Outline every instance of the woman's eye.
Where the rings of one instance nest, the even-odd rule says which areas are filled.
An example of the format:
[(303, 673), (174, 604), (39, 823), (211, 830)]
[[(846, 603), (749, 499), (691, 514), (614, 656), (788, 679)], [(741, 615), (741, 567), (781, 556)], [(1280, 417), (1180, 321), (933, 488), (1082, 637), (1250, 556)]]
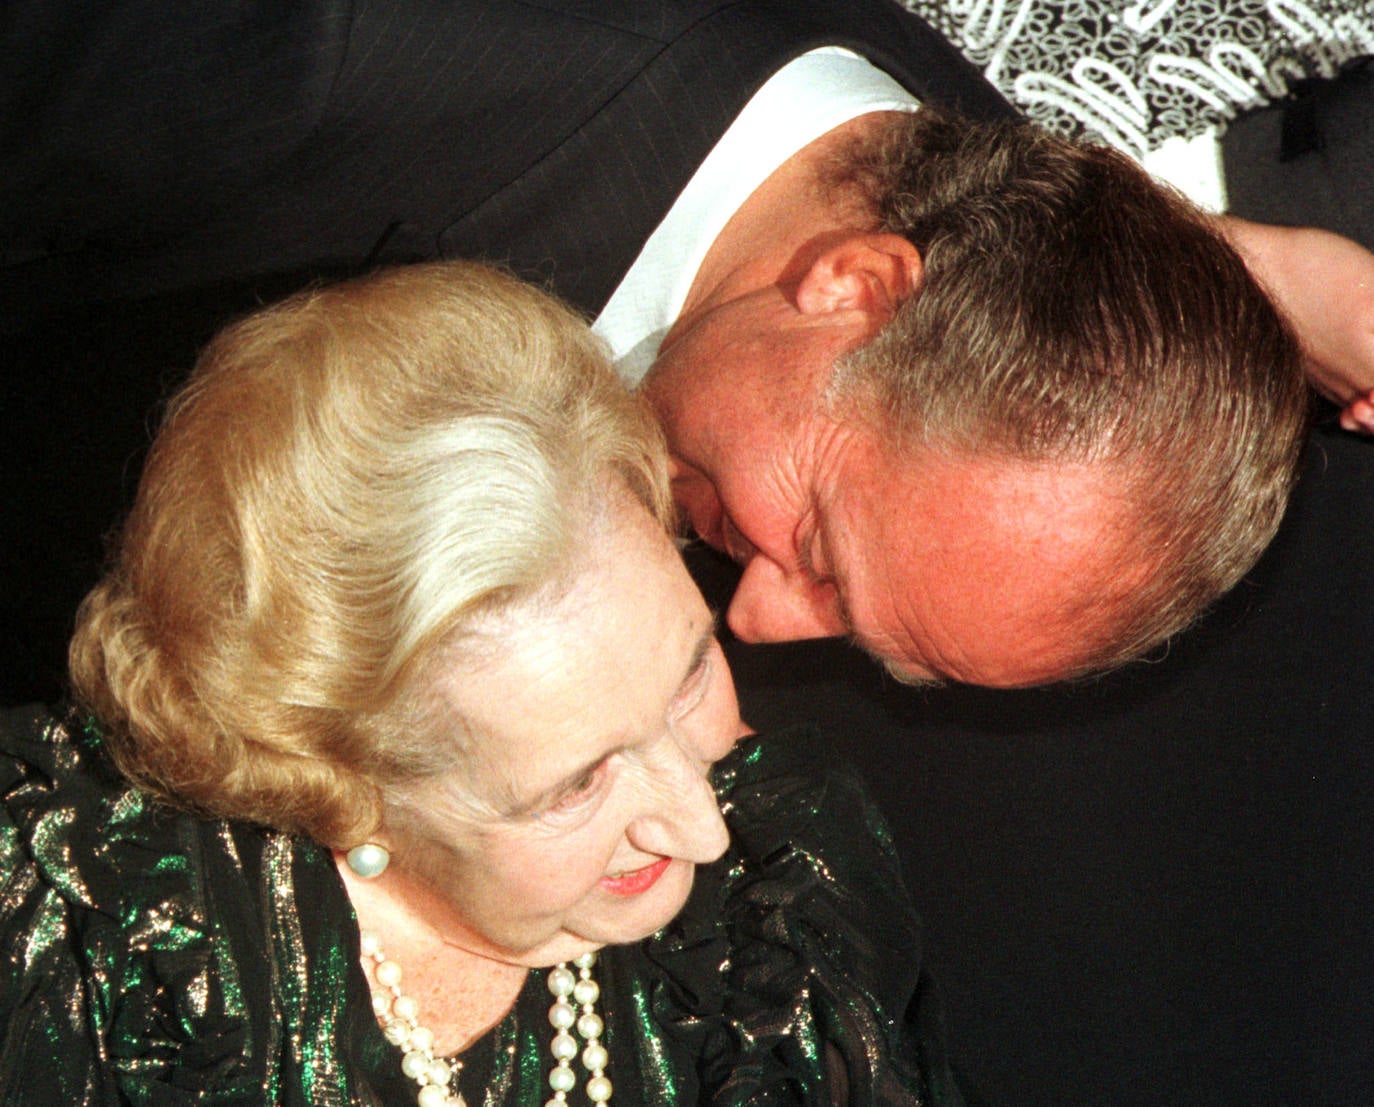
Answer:
[(674, 720), (681, 719), (697, 707), (702, 701), (710, 682), (712, 666), (711, 654), (707, 652), (679, 688), (670, 705), (670, 718)]
[(580, 796), (592, 790), (595, 785), (599, 771), (599, 767), (584, 774), (573, 786), (564, 799)]
[(572, 810), (588, 800), (598, 789), (607, 764), (603, 761), (574, 782), (556, 801), (545, 810), (544, 814), (555, 814)]

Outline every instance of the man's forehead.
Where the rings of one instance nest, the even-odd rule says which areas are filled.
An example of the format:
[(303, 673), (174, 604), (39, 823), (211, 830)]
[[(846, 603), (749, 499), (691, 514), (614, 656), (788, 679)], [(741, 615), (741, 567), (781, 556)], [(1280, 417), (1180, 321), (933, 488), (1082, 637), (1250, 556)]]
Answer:
[(817, 496), (820, 503), (850, 500), (847, 510), (860, 517), (867, 516), (878, 530), (912, 530), (929, 549), (955, 549), (986, 544), (993, 537), (1014, 538), (1025, 543), (1045, 541), (1056, 544), (1098, 536), (1105, 522), (1119, 521), (1126, 504), (1110, 467), (1075, 461), (1024, 459), (996, 452), (982, 453), (944, 449), (912, 449), (898, 453), (883, 447), (874, 434), (855, 435), (856, 446), (848, 451), (848, 470), (830, 494)]
[(878, 454), (831, 496), (827, 532), (845, 595), (845, 604), (859, 640), (900, 669), (905, 659), (917, 676), (930, 673), (978, 683), (1019, 684), (1042, 682), (1073, 670), (1097, 638), (1117, 564), (1124, 559), (1117, 539), (1120, 504), (1104, 474), (1084, 465), (1021, 462), (935, 452), (897, 461)]

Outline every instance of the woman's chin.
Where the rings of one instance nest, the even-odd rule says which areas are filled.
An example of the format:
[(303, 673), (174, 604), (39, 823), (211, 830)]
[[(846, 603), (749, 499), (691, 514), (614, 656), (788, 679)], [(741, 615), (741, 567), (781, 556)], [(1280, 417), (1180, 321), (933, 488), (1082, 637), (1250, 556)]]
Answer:
[(507, 956), (505, 960), (531, 968), (541, 968), (575, 960), (579, 956), (608, 946), (629, 944), (645, 939), (664, 927), (681, 912), (691, 891), (696, 866), (686, 861), (673, 861), (647, 889), (626, 895), (622, 884), (615, 892), (600, 886), (577, 918), (569, 918), (563, 928), (535, 946)]
[(647, 938), (665, 926), (681, 912), (690, 894), (695, 874), (695, 864), (675, 859), (659, 876), (651, 887), (631, 896), (610, 892), (601, 898), (605, 905), (605, 926), (596, 932), (603, 944), (626, 944)]

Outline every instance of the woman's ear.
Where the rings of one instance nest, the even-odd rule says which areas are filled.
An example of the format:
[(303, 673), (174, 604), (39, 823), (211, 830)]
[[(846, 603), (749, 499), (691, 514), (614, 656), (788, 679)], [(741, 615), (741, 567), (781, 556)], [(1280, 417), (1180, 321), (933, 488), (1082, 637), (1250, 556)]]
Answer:
[(797, 307), (804, 314), (859, 311), (867, 316), (871, 325), (881, 327), (889, 321), (904, 302), (919, 291), (923, 273), (921, 256), (914, 245), (900, 235), (888, 233), (866, 233), (852, 236), (824, 250), (805, 272), (797, 288)]

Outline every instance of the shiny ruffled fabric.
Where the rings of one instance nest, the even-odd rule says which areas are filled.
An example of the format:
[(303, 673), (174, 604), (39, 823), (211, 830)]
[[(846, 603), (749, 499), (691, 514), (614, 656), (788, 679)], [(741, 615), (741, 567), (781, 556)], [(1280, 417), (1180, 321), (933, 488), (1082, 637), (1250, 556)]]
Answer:
[[(377, 1026), (359, 959), (356, 921), (328, 852), (309, 840), (192, 816), (160, 805), (122, 780), (102, 756), (97, 728), (12, 712), (0, 718), (0, 940), (0, 1102), (40, 1105), (310, 1104), (414, 1104), (415, 1090)], [(597, 970), (616, 1103), (622, 1107), (694, 1104), (957, 1104), (920, 967), (916, 923), (882, 824), (853, 776), (838, 769), (815, 733), (796, 730), (748, 741), (717, 768), (717, 787), (733, 836), (727, 857), (699, 871), (695, 892), (678, 920), (645, 942), (604, 951)], [(471, 1107), (543, 1103), (549, 1097), (549, 997), (542, 972), (533, 972), (510, 1014), (465, 1052), (462, 1088)]]

